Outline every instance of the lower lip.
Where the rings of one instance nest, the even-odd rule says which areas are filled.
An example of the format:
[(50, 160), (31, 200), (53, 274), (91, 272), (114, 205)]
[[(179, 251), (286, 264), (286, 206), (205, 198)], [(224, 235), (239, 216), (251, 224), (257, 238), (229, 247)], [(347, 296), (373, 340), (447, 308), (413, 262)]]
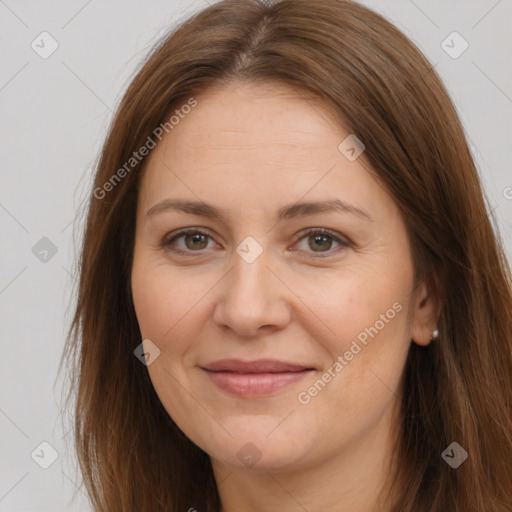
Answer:
[(299, 381), (313, 370), (306, 370), (298, 372), (266, 373), (259, 373), (244, 374), (229, 372), (217, 372), (204, 370), (208, 375), (214, 384), (223, 390), (233, 395), (244, 397), (254, 397), (268, 395)]

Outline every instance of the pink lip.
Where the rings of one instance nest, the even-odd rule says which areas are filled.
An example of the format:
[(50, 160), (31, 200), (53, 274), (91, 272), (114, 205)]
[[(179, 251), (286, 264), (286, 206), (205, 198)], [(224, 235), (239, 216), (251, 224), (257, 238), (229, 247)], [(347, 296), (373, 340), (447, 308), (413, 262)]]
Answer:
[(208, 364), (202, 367), (214, 384), (224, 391), (237, 396), (246, 397), (253, 397), (267, 395), (298, 381), (315, 368), (274, 360), (243, 361), (231, 359), (225, 359)]

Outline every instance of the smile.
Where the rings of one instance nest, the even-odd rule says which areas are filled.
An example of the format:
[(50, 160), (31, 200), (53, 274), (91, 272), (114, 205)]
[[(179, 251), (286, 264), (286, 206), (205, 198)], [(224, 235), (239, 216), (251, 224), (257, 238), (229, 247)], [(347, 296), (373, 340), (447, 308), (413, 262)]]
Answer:
[(221, 389), (233, 395), (244, 397), (253, 397), (271, 394), (276, 391), (301, 380), (305, 375), (310, 373), (312, 370), (306, 370), (294, 372), (270, 373), (256, 373), (242, 374), (230, 372), (216, 372), (204, 370), (207, 374), (213, 383)]

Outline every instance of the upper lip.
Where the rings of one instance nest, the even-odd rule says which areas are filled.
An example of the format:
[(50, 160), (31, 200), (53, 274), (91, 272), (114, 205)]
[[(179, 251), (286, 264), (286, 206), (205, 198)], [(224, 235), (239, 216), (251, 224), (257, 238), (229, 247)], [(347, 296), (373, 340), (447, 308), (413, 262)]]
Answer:
[(269, 373), (292, 372), (296, 372), (315, 369), (310, 366), (270, 359), (263, 359), (250, 361), (246, 361), (234, 359), (223, 359), (206, 364), (201, 368), (211, 371), (225, 371), (241, 373)]

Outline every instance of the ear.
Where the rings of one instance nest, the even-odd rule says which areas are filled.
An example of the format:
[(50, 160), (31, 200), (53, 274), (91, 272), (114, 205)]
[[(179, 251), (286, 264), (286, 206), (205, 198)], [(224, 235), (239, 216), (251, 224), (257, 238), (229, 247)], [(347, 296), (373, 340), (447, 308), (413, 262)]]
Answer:
[(426, 346), (432, 341), (433, 331), (438, 329), (439, 305), (426, 282), (424, 280), (418, 287), (413, 307), (412, 318), (412, 331), (411, 335), (412, 341), (421, 346)]

